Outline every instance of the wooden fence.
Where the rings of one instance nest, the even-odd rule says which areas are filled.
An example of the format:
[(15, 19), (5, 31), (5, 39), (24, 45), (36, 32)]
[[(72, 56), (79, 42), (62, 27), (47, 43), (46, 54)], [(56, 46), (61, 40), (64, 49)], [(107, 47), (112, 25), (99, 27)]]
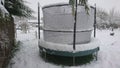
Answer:
[(15, 34), (14, 26), (14, 22), (12, 17), (6, 17), (4, 18), (0, 18), (0, 68), (3, 68), (4, 65), (2, 64), (5, 64), (7, 60), (7, 59), (9, 56), (11, 52), (12, 47), (14, 46)]

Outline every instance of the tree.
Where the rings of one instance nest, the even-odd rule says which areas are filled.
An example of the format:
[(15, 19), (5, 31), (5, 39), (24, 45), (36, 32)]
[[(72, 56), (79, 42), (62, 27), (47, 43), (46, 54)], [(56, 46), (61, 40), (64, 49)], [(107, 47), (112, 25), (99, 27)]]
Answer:
[(109, 23), (112, 23), (110, 24), (115, 23), (114, 21), (115, 15), (115, 10), (116, 9), (112, 8), (109, 13)]
[[(78, 0), (80, 5), (83, 5), (87, 8), (88, 5), (87, 4), (88, 0)], [(74, 5), (75, 5), (75, 0), (69, 0), (69, 4)]]
[[(33, 11), (26, 5), (25, 6), (25, 1), (21, 0), (0, 0), (0, 51), (2, 48), (2, 52), (4, 52), (3, 55), (1, 54), (0, 55), (2, 55), (4, 58), (5, 56), (9, 58), (6, 59), (10, 58), (7, 56), (13, 52), (11, 51), (15, 45), (14, 46), (15, 42), (15, 31), (14, 24), (15, 26), (14, 21), (12, 15), (20, 17), (29, 17), (33, 16), (31, 15)], [(6, 15), (7, 11), (9, 13), (10, 14)], [(24, 26), (29, 27), (27, 25)], [(2, 16), (5, 15), (5, 17)], [(3, 67), (5, 67), (4, 65)], [(1, 53), (1, 50), (0, 52)]]
[(114, 8), (109, 11), (109, 13), (108, 13), (104, 10), (100, 8), (97, 8), (97, 27), (100, 28), (104, 29), (109, 28), (118, 28), (120, 24), (119, 25), (120, 19), (120, 13), (115, 11), (115, 9)]
[(25, 4), (26, 2), (22, 0), (5, 0), (5, 7), (11, 16), (12, 15), (13, 15), (21, 17), (31, 17), (33, 15), (30, 15), (34, 12), (26, 5)]
[(29, 26), (28, 22), (21, 22), (19, 26), (21, 27), (21, 30), (25, 33), (27, 33), (28, 29), (29, 31)]
[(97, 23), (107, 23), (109, 14), (104, 10), (100, 8), (98, 8), (97, 11)]
[[(79, 2), (79, 4), (84, 6), (87, 13), (88, 13), (89, 8), (87, 2), (89, 1), (87, 0), (78, 0)], [(73, 16), (75, 12), (74, 7), (75, 9), (75, 0), (69, 0), (69, 4), (72, 5), (72, 10), (73, 14), (72, 12)], [(76, 0), (76, 1), (77, 1), (77, 0)]]
[(109, 19), (108, 20), (111, 28), (117, 28), (119, 25), (120, 20), (120, 16), (118, 15), (120, 15), (118, 11), (117, 13), (113, 7), (109, 12)]

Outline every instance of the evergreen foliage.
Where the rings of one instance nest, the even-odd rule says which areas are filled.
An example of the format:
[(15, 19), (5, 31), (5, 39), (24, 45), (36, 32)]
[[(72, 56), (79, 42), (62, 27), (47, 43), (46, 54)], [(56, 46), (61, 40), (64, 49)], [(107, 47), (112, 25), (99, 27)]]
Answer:
[(22, 0), (5, 0), (5, 7), (10, 14), (13, 15), (21, 17), (31, 17), (33, 15), (30, 15), (34, 12), (26, 5), (25, 4), (26, 2)]
[[(85, 7), (85, 9), (87, 13), (88, 15), (89, 13), (88, 12), (89, 8), (87, 2), (89, 1), (87, 0), (76, 0), (77, 1), (79, 1), (79, 4)], [(75, 0), (73, 0), (69, 0), (69, 4), (72, 5), (72, 13), (74, 16), (75, 13), (75, 9), (74, 11), (75, 6)]]

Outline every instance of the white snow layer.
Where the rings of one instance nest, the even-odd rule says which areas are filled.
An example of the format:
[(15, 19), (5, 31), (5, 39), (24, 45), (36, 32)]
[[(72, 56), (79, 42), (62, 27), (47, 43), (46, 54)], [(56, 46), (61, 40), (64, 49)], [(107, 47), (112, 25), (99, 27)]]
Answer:
[[(43, 60), (42, 59), (39, 55), (38, 41), (35, 37), (35, 33), (34, 32), (38, 30), (36, 29), (31, 29), (30, 32), (31, 33), (25, 34), (20, 31), (17, 31), (17, 40), (19, 40), (23, 43), (20, 47), (20, 49), (16, 54), (14, 58), (12, 59), (10, 63), (11, 65), (8, 66), (8, 68), (62, 68), (62, 65), (57, 65), (46, 62)], [(102, 45), (100, 45), (100, 51), (98, 53), (98, 59), (96, 62), (95, 60), (90, 62), (90, 63), (84, 65), (78, 66), (64, 66), (64, 68), (120, 68), (120, 29), (118, 29), (114, 31), (115, 35), (114, 36), (110, 36), (110, 32), (112, 31), (106, 30), (97, 30), (97, 37), (100, 41)]]
[(5, 8), (1, 3), (5, 4), (4, 3), (4, 0), (0, 0), (0, 9), (2, 12), (2, 13), (6, 14), (4, 13), (8, 13), (8, 12)]
[(48, 42), (47, 42), (43, 40), (39, 40), (40, 44), (40, 46), (41, 46), (48, 49), (60, 51), (63, 51), (75, 52), (89, 50), (94, 49), (98, 47), (99, 45), (100, 47), (100, 43), (98, 39), (92, 38), (90, 42), (88, 43), (76, 45), (76, 50), (74, 51), (73, 49), (73, 45), (63, 44), (56, 43)]

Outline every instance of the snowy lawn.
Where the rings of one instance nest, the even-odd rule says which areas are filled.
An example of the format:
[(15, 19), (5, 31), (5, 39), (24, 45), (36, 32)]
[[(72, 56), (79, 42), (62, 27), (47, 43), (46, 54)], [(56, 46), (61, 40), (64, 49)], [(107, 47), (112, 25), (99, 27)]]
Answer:
[[(29, 33), (25, 34), (20, 31), (17, 31), (17, 40), (19, 40), (23, 43), (20, 47), (20, 50), (16, 53), (15, 57), (11, 60), (10, 66), (9, 64), (8, 68), (60, 68), (64, 67), (61, 65), (57, 65), (50, 63), (45, 62), (39, 55), (38, 40), (37, 40), (35, 35), (35, 31), (38, 31), (36, 30), (38, 29), (34, 28), (32, 29), (31, 29)], [(106, 30), (97, 30), (97, 38), (101, 41), (102, 45), (100, 46), (100, 50), (98, 54), (98, 59), (96, 62), (95, 60), (90, 62), (90, 63), (84, 65), (78, 66), (66, 66), (63, 68), (120, 68), (120, 29), (114, 30), (115, 34), (114, 36), (110, 36), (110, 32), (112, 31)]]

